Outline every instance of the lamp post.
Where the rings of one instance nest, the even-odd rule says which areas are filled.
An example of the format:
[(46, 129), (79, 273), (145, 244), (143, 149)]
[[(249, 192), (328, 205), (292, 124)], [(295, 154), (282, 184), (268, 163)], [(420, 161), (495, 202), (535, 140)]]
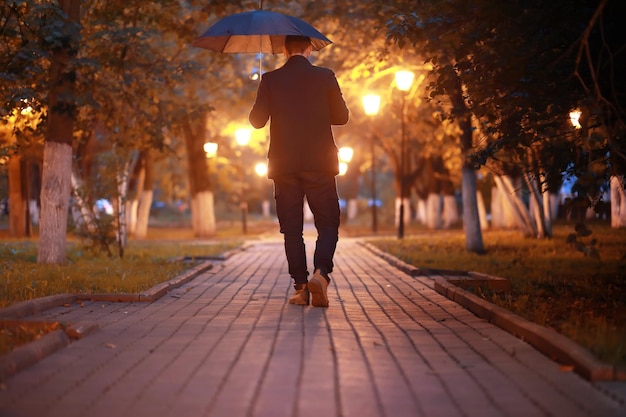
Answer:
[[(242, 165), (240, 165), (241, 185), (240, 204), (242, 223), (242, 230), (243, 234), (247, 234), (247, 214), (248, 208), (247, 201), (245, 197), (246, 188), (245, 167)], [(244, 147), (248, 145), (251, 135), (251, 129), (247, 128), (240, 128), (235, 131), (235, 138), (236, 142), (240, 147)]]
[(406, 138), (406, 123), (405, 119), (406, 107), (406, 96), (412, 85), (414, 76), (414, 73), (409, 71), (399, 71), (395, 73), (396, 88), (400, 91), (402, 100), (401, 109), (401, 139), (400, 162), (400, 205), (398, 231), (398, 238), (401, 239), (404, 237), (404, 222), (405, 204), (406, 172), (405, 174), (406, 164), (405, 146)]
[[(377, 204), (376, 181), (375, 148), (375, 136), (372, 132), (370, 145), (371, 159), (371, 183), (372, 205), (372, 232), (377, 234)], [(362, 101), (366, 115), (374, 117), (378, 114), (380, 106), (380, 96), (378, 95), (370, 94), (363, 97)]]

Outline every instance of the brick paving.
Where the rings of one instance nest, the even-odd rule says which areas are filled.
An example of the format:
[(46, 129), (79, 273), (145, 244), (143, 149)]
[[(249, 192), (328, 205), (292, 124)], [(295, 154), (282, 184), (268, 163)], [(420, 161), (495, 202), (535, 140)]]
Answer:
[[(84, 302), (46, 310), (39, 318), (69, 322), (90, 321), (99, 324), (100, 330), (73, 343), (7, 379), (0, 390), (0, 417), (144, 416), (209, 417), (297, 417), (508, 416), (626, 416), (624, 400), (609, 394), (611, 389), (623, 389), (623, 382), (593, 384), (567, 371), (525, 343), (481, 319), (435, 291), (430, 277), (411, 277), (349, 238), (339, 241), (329, 293), (329, 309), (290, 305), (285, 302), (291, 292), (282, 243), (276, 240), (257, 241), (153, 303)], [(307, 241), (309, 252), (315, 243)]]

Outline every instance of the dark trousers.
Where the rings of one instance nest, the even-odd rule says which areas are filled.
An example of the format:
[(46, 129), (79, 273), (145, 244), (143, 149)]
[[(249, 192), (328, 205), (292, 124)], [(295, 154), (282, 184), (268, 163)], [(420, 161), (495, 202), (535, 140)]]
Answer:
[(274, 191), (276, 203), (276, 209), (281, 232), (284, 236), (284, 243), (289, 272), (295, 284), (302, 284), (307, 282), (308, 274), (305, 245), (303, 237), (304, 209), (304, 199), (306, 199), (313, 214), (315, 226), (318, 234), (315, 249), (313, 263), (315, 269), (319, 269), (326, 273), (333, 272), (333, 258), (338, 239), (338, 232), (340, 221), (340, 211), (335, 178), (332, 174), (316, 172), (304, 172), (296, 174), (285, 175), (274, 178)]

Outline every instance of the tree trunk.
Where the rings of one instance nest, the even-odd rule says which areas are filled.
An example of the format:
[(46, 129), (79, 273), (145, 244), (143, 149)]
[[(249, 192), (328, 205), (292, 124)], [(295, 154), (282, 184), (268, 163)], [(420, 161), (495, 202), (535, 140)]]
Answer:
[[(138, 164), (137, 162), (135, 173), (134, 172), (136, 189), (132, 198), (129, 196), (127, 203), (127, 216), (128, 232), (130, 236), (134, 236), (137, 234), (139, 205), (143, 194), (146, 172), (146, 168), (145, 153), (140, 153)], [(130, 189), (129, 194), (130, 196)]]
[(93, 234), (97, 233), (97, 226), (94, 212), (92, 208), (88, 206), (87, 202), (83, 196), (83, 192), (84, 186), (76, 174), (72, 171), (71, 176), (71, 186), (75, 201), (71, 208), (73, 216), (74, 222), (77, 228), (85, 227), (88, 231), (88, 232)]
[(186, 120), (183, 127), (183, 131), (186, 145), (189, 169), (189, 178), (191, 198), (192, 225), (195, 237), (209, 237), (215, 235), (216, 228), (213, 193), (209, 175), (209, 169), (203, 148), (205, 136), (206, 115), (204, 117), (196, 116), (198, 118)]
[(420, 224), (426, 224), (427, 213), (426, 204), (426, 200), (423, 199), (418, 196), (416, 204), (416, 216), (415, 218), (419, 225)]
[(150, 151), (143, 153), (141, 158), (142, 166), (137, 185), (137, 201), (135, 213), (135, 220), (133, 234), (138, 238), (145, 238), (147, 234), (149, 222), (150, 211), (153, 200), (154, 174), (152, 155)]
[(139, 157), (138, 151), (133, 151), (127, 161), (125, 162), (121, 171), (117, 173), (117, 194), (115, 202), (115, 214), (117, 221), (117, 232), (116, 236), (118, 247), (118, 253), (120, 258), (123, 258), (125, 249), (127, 245), (128, 236), (127, 219), (127, 207), (125, 203), (127, 199), (130, 178)]
[(490, 207), (491, 221), (490, 226), (493, 228), (503, 228), (505, 224), (505, 217), (504, 210), (503, 197), (497, 185), (495, 185), (495, 179), (494, 184), (491, 189), (491, 202)]
[(473, 132), (471, 118), (471, 114), (466, 104), (463, 89), (462, 81), (452, 66), (448, 66), (451, 83), (449, 87), (447, 93), (451, 100), (453, 107), (458, 119), (459, 127), (461, 131), (460, 141), (461, 155), (463, 160), (462, 169), (462, 188), (463, 218), (466, 241), (466, 248), (469, 252), (484, 253), (484, 247), (478, 209), (477, 194), (476, 173), (473, 166), (466, 156), (471, 152), (473, 145)]
[(526, 236), (536, 236), (537, 233), (534, 225), (529, 215), (528, 210), (517, 194), (513, 185), (513, 180), (508, 176), (494, 176), (494, 180), (499, 189), (499, 193), (505, 201), (504, 206), (507, 213), (513, 217), (517, 228), (519, 228)]
[(62, 264), (66, 262), (66, 242), (68, 211), (71, 182), (72, 147), (68, 144), (47, 140), (44, 146), (44, 153), (42, 174), (41, 207), (41, 214), (39, 234), (38, 263)]
[(442, 225), (441, 217), (442, 209), (442, 205), (441, 196), (437, 193), (429, 193), (426, 203), (426, 223), (428, 228), (433, 229), (440, 229)]
[(14, 155), (9, 160), (8, 166), (9, 192), (8, 196), (9, 212), (9, 235), (12, 237), (25, 237), (29, 235), (29, 227), (27, 211), (27, 193), (25, 189), (28, 180), (24, 176), (25, 170), (22, 156)]
[(486, 209), (483, 196), (481, 192), (477, 189), (477, 200), (478, 212), (481, 230), (487, 230), (489, 227), (489, 223), (487, 217)]
[(546, 193), (545, 197), (547, 201), (544, 201), (544, 194), (539, 189), (540, 185), (538, 185), (528, 173), (523, 175), (530, 193), (530, 212), (535, 221), (535, 231), (536, 229), (535, 237), (541, 239), (548, 237), (551, 237), (551, 230), (548, 230), (547, 225), (547, 220), (549, 221), (550, 212), (544, 212), (544, 208), (549, 208), (549, 201)]
[(610, 181), (611, 217), (611, 228), (621, 228), (626, 227), (626, 194), (624, 184), (624, 177), (611, 176)]
[[(405, 228), (410, 225), (411, 221), (411, 211), (410, 198), (405, 197), (404, 202), (404, 211), (403, 215)], [(395, 210), (394, 223), (396, 227), (399, 226), (400, 212), (400, 200), (399, 196), (395, 200)]]
[(455, 195), (443, 195), (443, 215), (442, 213), (443, 220), (443, 228), (447, 229), (455, 225), (459, 221), (459, 217), (456, 199)]
[[(51, 87), (49, 93), (47, 133), (44, 148), (44, 155), (42, 173), (40, 232), (37, 263), (45, 263), (60, 264), (66, 262), (66, 239), (69, 201), (71, 189), (72, 155), (72, 146), (75, 106), (73, 99), (75, 87), (74, 83), (75, 75), (66, 71), (70, 58), (78, 52), (70, 47), (57, 50), (52, 53), (50, 72)], [(80, 22), (80, 0), (59, 0), (59, 4), (71, 21)], [(77, 45), (76, 39), (72, 39), (72, 44)]]
[(476, 176), (475, 170), (469, 166), (463, 166), (462, 171), (462, 191), (464, 227), (466, 236), (466, 249), (471, 252), (480, 253), (484, 252), (484, 248), (478, 210)]

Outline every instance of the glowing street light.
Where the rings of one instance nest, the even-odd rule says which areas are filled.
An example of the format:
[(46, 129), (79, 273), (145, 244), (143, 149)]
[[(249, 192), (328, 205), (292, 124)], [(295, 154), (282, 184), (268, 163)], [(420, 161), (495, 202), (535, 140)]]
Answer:
[(363, 96), (362, 101), (365, 113), (369, 116), (376, 116), (379, 111), (381, 99), (379, 95), (371, 94)]
[(396, 72), (395, 75), (396, 86), (399, 91), (408, 92), (412, 85), (414, 78), (414, 73), (410, 71), (401, 70)]
[(406, 133), (406, 96), (412, 85), (414, 77), (414, 73), (409, 71), (398, 71), (395, 75), (396, 87), (401, 93), (402, 100), (401, 115), (401, 139), (400, 162), (400, 205), (398, 231), (398, 238), (401, 239), (404, 237), (404, 223), (405, 203), (406, 173), (405, 175), (406, 159), (405, 151)]
[[(370, 144), (371, 160), (371, 183), (372, 205), (372, 232), (377, 233), (377, 203), (376, 182), (375, 151), (375, 137), (372, 132)], [(369, 94), (362, 98), (363, 107), (366, 114), (371, 117), (375, 117), (379, 111), (381, 99), (379, 95)]]
[(267, 163), (263, 162), (260, 162), (255, 165), (255, 172), (258, 176), (262, 177), (266, 175), (268, 171)]
[(218, 144), (213, 142), (207, 142), (203, 145), (203, 149), (206, 155), (206, 158), (212, 158), (216, 156), (218, 148)]
[(252, 131), (250, 128), (238, 128), (235, 132), (235, 137), (236, 143), (240, 146), (247, 146), (249, 142), (251, 137)]
[(343, 147), (339, 149), (339, 175), (341, 176), (345, 175), (348, 169), (348, 163), (352, 160), (353, 156), (353, 149), (350, 147)]
[(570, 121), (572, 125), (575, 129), (581, 129), (582, 125), (580, 123), (580, 118), (582, 114), (582, 113), (579, 109), (575, 109), (575, 110), (570, 111), (569, 115)]

